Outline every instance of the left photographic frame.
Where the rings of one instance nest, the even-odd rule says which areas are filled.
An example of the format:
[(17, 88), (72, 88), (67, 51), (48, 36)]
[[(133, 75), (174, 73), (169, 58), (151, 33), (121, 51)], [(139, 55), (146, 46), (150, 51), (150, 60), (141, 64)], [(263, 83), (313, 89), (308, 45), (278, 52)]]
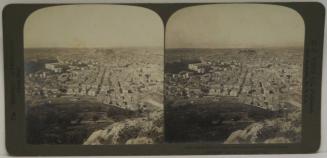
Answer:
[(30, 144), (74, 144), (95, 145), (118, 144), (154, 144), (163, 142), (163, 27), (160, 17), (148, 9), (134, 6), (108, 5), (66, 5), (43, 8), (32, 13), (27, 19), (24, 26), (24, 76), (26, 123), (26, 141)]

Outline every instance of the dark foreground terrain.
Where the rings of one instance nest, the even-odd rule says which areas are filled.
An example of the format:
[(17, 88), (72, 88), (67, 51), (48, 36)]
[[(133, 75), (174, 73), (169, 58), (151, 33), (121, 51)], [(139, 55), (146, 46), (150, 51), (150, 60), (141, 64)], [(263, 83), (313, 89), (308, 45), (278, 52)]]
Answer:
[(92, 101), (89, 102), (84, 100), (85, 101), (78, 101), (67, 103), (61, 101), (49, 103), (45, 103), (42, 105), (29, 107), (27, 113), (27, 142), (31, 144), (82, 144), (88, 137), (93, 131), (100, 129), (109, 125), (115, 122), (130, 118), (138, 117), (138, 114), (134, 113), (130, 111), (113, 106), (94, 102)]
[(27, 143), (32, 144), (77, 144), (94, 145), (117, 144), (148, 144), (161, 143), (164, 141), (163, 132), (163, 114), (162, 109), (158, 108), (151, 111), (133, 111), (106, 104), (98, 103), (95, 99), (89, 98), (81, 98), (72, 97), (71, 99), (65, 98), (60, 98), (45, 102), (41, 99), (39, 100), (27, 101), (28, 106), (26, 118), (27, 124)]
[[(261, 143), (270, 138), (275, 138), (278, 136), (284, 136), (287, 138), (291, 138), (290, 142), (295, 142), (300, 140), (300, 119), (295, 117), (293, 113), (278, 111), (272, 111), (249, 105), (237, 103), (222, 103), (190, 104), (178, 106), (175, 105), (167, 106), (165, 114), (165, 135), (166, 141), (178, 143), (179, 142), (199, 142), (203, 141), (225, 143)], [(284, 133), (282, 133), (281, 127), (286, 124), (293, 127)], [(249, 140), (242, 140), (242, 134), (251, 137), (255, 137), (259, 139), (254, 141), (250, 138), (244, 138)], [(261, 132), (262, 136), (255, 135)], [(285, 118), (285, 115), (289, 115), (290, 116)], [(257, 133), (248, 133), (253, 131)], [(260, 131), (255, 131), (253, 130), (262, 130)], [(242, 131), (243, 129), (248, 131)], [(235, 133), (234, 136), (231, 134)]]

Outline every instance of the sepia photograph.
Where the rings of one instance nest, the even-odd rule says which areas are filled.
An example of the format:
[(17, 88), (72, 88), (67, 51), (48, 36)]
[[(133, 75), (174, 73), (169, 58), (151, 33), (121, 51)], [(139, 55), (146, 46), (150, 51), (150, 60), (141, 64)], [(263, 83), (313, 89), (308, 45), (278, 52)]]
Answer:
[(324, 89), (324, 59), (325, 4), (318, 2), (268, 2), (240, 2), (230, 3), (217, 1), (208, 3), (164, 3), (137, 2), (69, 3), (7, 3), (2, 9), (3, 51), (3, 92), (4, 124), (5, 154), (15, 156), (124, 156), (186, 155), (299, 154), (321, 153), (324, 143)]
[(186, 143), (215, 142), (224, 144), (289, 143), (301, 143), (302, 128), (301, 116), (302, 112), (302, 80), (305, 26), (301, 15), (294, 10), (283, 6), (260, 4), (217, 4), (215, 5), (203, 5), (188, 7), (179, 10), (170, 17), (166, 26), (165, 37), (164, 89), (165, 107), (165, 141), (172, 143)]
[(145, 8), (133, 6), (111, 5), (64, 5), (47, 7), (37, 10), (28, 17), (24, 26), (24, 56), (26, 135), (27, 144), (72, 144), (95, 145), (120, 144), (155, 144), (164, 142), (163, 94), (164, 64), (164, 29), (160, 17), (154, 12)]

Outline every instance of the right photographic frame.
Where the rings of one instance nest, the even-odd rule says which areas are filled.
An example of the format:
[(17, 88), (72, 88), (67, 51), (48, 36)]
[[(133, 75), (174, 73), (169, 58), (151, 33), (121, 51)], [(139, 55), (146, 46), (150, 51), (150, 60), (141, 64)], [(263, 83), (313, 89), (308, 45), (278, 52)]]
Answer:
[(303, 66), (305, 30), (305, 25), (301, 16), (297, 11), (284, 6), (265, 4), (212, 4), (187, 7), (176, 11), (169, 19), (166, 26), (165, 51), (165, 137), (167, 142), (182, 143), (216, 142), (224, 144), (253, 144), (262, 143), (269, 144), (300, 143), (302, 138), (302, 100)]

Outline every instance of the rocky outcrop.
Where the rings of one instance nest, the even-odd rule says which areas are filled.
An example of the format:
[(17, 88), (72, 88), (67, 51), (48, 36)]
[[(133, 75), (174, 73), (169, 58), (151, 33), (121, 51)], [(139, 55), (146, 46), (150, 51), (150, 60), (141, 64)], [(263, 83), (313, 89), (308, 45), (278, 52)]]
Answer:
[(300, 142), (301, 138), (301, 114), (298, 110), (297, 112), (291, 113), (284, 117), (282, 117), (251, 124), (242, 130), (238, 130), (234, 132), (225, 140), (224, 144), (240, 144), (244, 143), (248, 144), (257, 143), (293, 143)]
[(224, 143), (227, 144), (233, 144), (248, 143), (255, 143), (255, 142), (260, 131), (263, 127), (263, 125), (259, 123), (254, 123), (250, 125), (245, 129), (243, 130), (239, 130), (232, 133), (227, 139)]
[(163, 141), (163, 116), (162, 112), (154, 112), (145, 117), (135, 118), (131, 119), (127, 119), (123, 121), (114, 123), (104, 129), (98, 130), (92, 133), (87, 139), (84, 143), (84, 145), (93, 145), (116, 144), (151, 144), (161, 142)]

